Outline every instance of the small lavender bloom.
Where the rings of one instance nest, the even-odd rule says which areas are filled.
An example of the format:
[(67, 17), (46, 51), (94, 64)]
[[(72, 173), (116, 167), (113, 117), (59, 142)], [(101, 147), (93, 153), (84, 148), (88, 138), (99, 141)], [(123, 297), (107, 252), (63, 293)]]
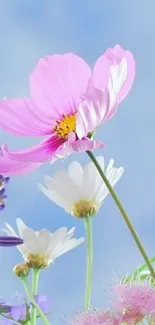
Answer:
[(25, 303), (20, 305), (15, 306), (11, 306), (11, 310), (9, 314), (13, 319), (13, 320), (17, 321), (21, 320), (19, 321), (25, 321), (27, 318), (27, 307)]
[(9, 177), (5, 177), (2, 175), (0, 175), (0, 211), (2, 211), (5, 207), (7, 196), (5, 193), (5, 186), (9, 181), (10, 178)]
[[(19, 320), (24, 321), (26, 320), (27, 312), (26, 304), (23, 304), (15, 306), (10, 306), (5, 304), (5, 301), (0, 300), (3, 301), (0, 304), (0, 314), (5, 314), (5, 317), (10, 317), (14, 320), (17, 321)], [(0, 319), (0, 324), (7, 325), (12, 324), (12, 322), (6, 319), (2, 319), (1, 321)]]
[[(11, 317), (12, 320), (19, 322), (24, 322), (30, 320), (30, 313), (29, 315), (30, 306), (25, 303), (20, 304), (15, 306), (7, 305), (6, 306), (6, 302), (4, 300), (0, 299), (0, 309), (2, 312), (0, 310), (0, 313), (6, 314), (5, 315), (5, 317)], [(39, 306), (44, 313), (47, 314), (50, 312), (50, 308), (51, 302), (48, 298), (47, 296), (35, 295), (34, 297)], [(7, 319), (0, 319), (0, 325), (8, 325), (12, 324), (11, 320)]]
[(23, 244), (23, 240), (21, 238), (12, 236), (0, 236), (0, 246), (4, 247), (8, 247), (15, 246)]
[(46, 314), (50, 313), (51, 307), (51, 305), (52, 301), (47, 298), (49, 297), (40, 295), (35, 295), (34, 297), (37, 303), (43, 312)]
[(3, 179), (6, 185), (10, 180), (10, 177), (3, 177)]
[(0, 175), (0, 189), (2, 189), (5, 185), (6, 184), (9, 182), (10, 178), (11, 177), (5, 177), (2, 175)]
[(5, 188), (2, 188), (0, 191), (0, 210), (3, 210), (4, 209), (7, 197), (7, 195), (5, 193)]

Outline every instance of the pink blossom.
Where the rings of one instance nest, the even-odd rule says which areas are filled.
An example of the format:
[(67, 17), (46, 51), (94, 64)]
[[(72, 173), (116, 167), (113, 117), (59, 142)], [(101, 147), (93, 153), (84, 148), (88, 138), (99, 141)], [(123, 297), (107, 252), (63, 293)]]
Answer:
[(75, 318), (71, 321), (70, 325), (118, 325), (122, 323), (122, 318), (114, 315), (114, 314), (108, 311), (107, 311), (89, 310), (91, 311), (86, 311), (76, 314)]
[(0, 102), (0, 127), (10, 132), (20, 136), (45, 136), (45, 139), (38, 144), (25, 150), (10, 151), (5, 145), (1, 147), (3, 155), (9, 159), (13, 159), (13, 167), (4, 168), (5, 161), (0, 160), (0, 172), (5, 168), (6, 170), (5, 174), (13, 174), (17, 172), (22, 173), (37, 167), (40, 164), (47, 161), (54, 161), (58, 158), (63, 157), (73, 152), (82, 152), (100, 147), (105, 147), (103, 143), (90, 137), (89, 134), (95, 131), (96, 128), (105, 121), (113, 116), (117, 109), (118, 105), (125, 97), (132, 87), (135, 73), (135, 62), (131, 53), (116, 45), (115, 47), (106, 51), (97, 61), (92, 72), (85, 61), (78, 56), (72, 53), (48, 56), (40, 60), (30, 78), (30, 88), (31, 98), (6, 99)]
[(149, 283), (145, 282), (144, 283), (140, 283), (122, 284), (118, 285), (115, 289), (116, 293), (118, 297), (118, 302), (116, 303), (116, 307), (118, 312), (123, 314), (123, 322), (131, 323), (132, 324), (137, 322), (141, 320), (146, 316), (152, 315), (152, 312), (154, 315), (155, 307), (155, 290)]
[(29, 162), (19, 161), (16, 159), (10, 159), (7, 155), (7, 148), (8, 147), (4, 146), (5, 150), (3, 155), (3, 152), (0, 148), (0, 169), (2, 174), (7, 176), (8, 175), (16, 175), (28, 172), (33, 170), (40, 166), (42, 164), (38, 163), (34, 162), (35, 163)]

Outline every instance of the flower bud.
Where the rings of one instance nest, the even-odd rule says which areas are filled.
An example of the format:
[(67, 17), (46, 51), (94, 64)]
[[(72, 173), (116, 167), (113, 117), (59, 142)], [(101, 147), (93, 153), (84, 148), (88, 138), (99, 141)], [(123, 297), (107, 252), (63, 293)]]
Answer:
[(13, 271), (16, 276), (21, 277), (27, 277), (30, 271), (30, 269), (27, 263), (23, 264), (19, 264), (14, 267)]

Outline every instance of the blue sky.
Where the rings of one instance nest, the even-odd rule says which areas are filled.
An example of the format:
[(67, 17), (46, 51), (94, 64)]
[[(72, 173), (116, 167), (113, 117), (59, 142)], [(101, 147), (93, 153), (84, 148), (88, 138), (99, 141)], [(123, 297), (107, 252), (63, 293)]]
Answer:
[[(19, 97), (29, 94), (29, 75), (34, 68), (39, 58), (52, 53), (74, 52), (82, 56), (92, 66), (97, 57), (105, 51), (107, 47), (112, 47), (117, 43), (132, 51), (136, 60), (137, 66), (135, 83), (132, 90), (126, 99), (120, 106), (118, 111), (114, 118), (101, 127), (97, 134), (100, 139), (104, 140), (107, 148), (95, 154), (104, 154), (107, 164), (110, 158), (114, 158), (118, 167), (123, 165), (125, 172), (117, 187), (117, 191), (141, 238), (150, 256), (154, 255), (155, 239), (155, 193), (154, 189), (155, 177), (155, 110), (154, 106), (155, 98), (154, 86), (155, 64), (155, 55), (154, 32), (155, 28), (154, 13), (154, 1), (131, 1), (93, 0), (65, 1), (12, 0), (1, 0), (0, 5), (0, 56), (0, 97)], [(120, 215), (110, 197), (108, 197), (99, 213), (93, 220), (94, 230), (94, 243), (95, 251), (94, 264), (93, 295), (92, 302), (95, 307), (103, 307), (108, 305), (107, 290), (114, 281), (113, 272), (117, 274), (118, 278), (131, 271), (143, 261)], [(48, 200), (37, 188), (36, 183), (43, 182), (45, 174), (51, 174), (57, 169), (67, 166), (69, 161), (77, 159), (83, 163), (88, 161), (87, 155), (73, 155), (67, 159), (62, 166), (60, 162), (53, 165), (46, 165), (30, 174), (12, 178), (8, 187), (8, 203), (6, 209), (0, 216), (0, 227), (3, 227), (5, 221), (15, 226), (16, 217), (21, 217), (30, 226), (35, 229), (46, 228), (52, 230), (65, 225), (69, 228), (76, 225), (76, 237), (84, 236), (84, 228), (83, 223), (67, 214)], [(82, 306), (84, 298), (85, 270), (85, 244), (56, 260), (55, 264), (41, 273), (39, 292), (48, 295), (53, 301), (53, 314), (51, 319), (53, 324), (60, 324), (62, 318)], [(23, 259), (15, 248), (9, 250), (0, 248), (0, 260), (1, 296), (10, 300), (16, 290), (22, 290), (19, 280), (15, 278), (12, 272), (12, 267)], [(22, 148), (34, 143), (37, 139), (25, 138), (18, 138), (0, 130), (0, 142), (7, 143), (13, 148)]]

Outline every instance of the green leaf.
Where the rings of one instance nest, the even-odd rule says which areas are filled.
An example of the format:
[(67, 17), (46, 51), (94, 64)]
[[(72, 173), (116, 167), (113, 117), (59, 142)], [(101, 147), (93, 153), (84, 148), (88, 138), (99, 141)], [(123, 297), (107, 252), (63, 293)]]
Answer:
[[(145, 280), (150, 274), (150, 271), (149, 271), (146, 263), (142, 265), (138, 268), (130, 275), (122, 278), (121, 282), (125, 283), (129, 283), (127, 282), (133, 281), (137, 279)], [(150, 261), (153, 264), (155, 261), (155, 256), (151, 258)]]

